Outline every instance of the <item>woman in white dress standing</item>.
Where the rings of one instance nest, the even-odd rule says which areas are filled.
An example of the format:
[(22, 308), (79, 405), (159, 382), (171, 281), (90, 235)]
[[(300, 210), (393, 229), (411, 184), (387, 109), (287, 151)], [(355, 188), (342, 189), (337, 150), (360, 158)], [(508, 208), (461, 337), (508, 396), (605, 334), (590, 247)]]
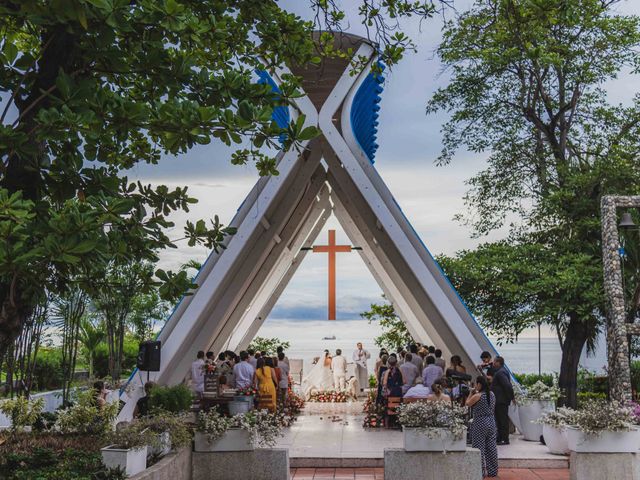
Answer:
[(311, 395), (314, 391), (325, 391), (333, 389), (333, 377), (331, 369), (331, 364), (332, 358), (328, 350), (325, 350), (323, 356), (319, 358), (307, 376), (305, 376), (302, 382), (302, 388), (305, 398), (309, 399)]

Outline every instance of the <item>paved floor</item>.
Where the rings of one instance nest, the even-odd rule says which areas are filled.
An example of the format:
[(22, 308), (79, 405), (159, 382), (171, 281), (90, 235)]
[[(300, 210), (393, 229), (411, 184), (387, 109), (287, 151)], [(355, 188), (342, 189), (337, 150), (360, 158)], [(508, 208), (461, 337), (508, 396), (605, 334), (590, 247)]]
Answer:
[[(297, 469), (291, 469), (291, 476), (292, 480), (331, 480), (336, 479), (345, 480), (349, 479), (354, 480), (384, 480), (384, 468), (299, 468)], [(569, 480), (569, 469), (501, 469), (496, 480)]]
[[(403, 448), (402, 432), (398, 430), (376, 429), (363, 429), (362, 424), (363, 418), (361, 402), (350, 403), (307, 403), (303, 413), (280, 441), (278, 446), (289, 448), (290, 458), (316, 458), (381, 459), (385, 448)], [(511, 445), (499, 447), (498, 453), (503, 466), (518, 468), (567, 467), (567, 457), (553, 455), (548, 452), (545, 446), (535, 442), (528, 442), (517, 436), (512, 436)], [(359, 463), (351, 466), (372, 466)], [(304, 464), (311, 466), (325, 466), (323, 465)]]

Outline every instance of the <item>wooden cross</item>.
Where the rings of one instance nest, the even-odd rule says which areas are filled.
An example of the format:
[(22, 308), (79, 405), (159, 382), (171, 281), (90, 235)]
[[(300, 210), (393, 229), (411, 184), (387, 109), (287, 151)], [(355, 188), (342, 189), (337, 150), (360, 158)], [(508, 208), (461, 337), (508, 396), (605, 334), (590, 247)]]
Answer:
[(336, 253), (347, 253), (353, 250), (360, 250), (361, 248), (348, 245), (336, 245), (335, 230), (329, 230), (329, 240), (328, 245), (313, 246), (312, 249), (314, 253), (328, 253), (328, 320), (336, 320)]

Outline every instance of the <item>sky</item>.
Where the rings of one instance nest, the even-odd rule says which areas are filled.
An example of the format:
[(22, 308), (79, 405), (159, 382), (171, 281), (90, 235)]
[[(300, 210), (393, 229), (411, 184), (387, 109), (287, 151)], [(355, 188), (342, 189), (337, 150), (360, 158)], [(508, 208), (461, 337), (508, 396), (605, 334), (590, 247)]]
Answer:
[[(474, 239), (467, 227), (453, 220), (454, 215), (465, 211), (463, 196), (467, 189), (465, 181), (483, 168), (486, 156), (459, 151), (449, 166), (436, 166), (434, 162), (441, 149), (441, 127), (448, 118), (446, 113), (427, 116), (425, 112), (426, 103), (436, 89), (447, 84), (448, 77), (434, 52), (441, 38), (442, 17), (437, 17), (420, 24), (416, 21), (405, 22), (403, 29), (419, 47), (417, 53), (410, 53), (386, 75), (380, 113), (378, 138), (379, 148), (376, 155), (375, 166), (406, 215), (433, 255), (454, 253), (459, 250), (473, 248), (480, 242), (501, 238), (506, 233), (500, 230), (480, 239)], [(180, 214), (174, 218), (177, 226), (170, 236), (178, 238), (185, 219), (210, 218), (217, 214), (223, 223), (228, 223), (259, 176), (252, 166), (232, 166), (229, 161), (231, 151), (222, 144), (213, 143), (192, 149), (189, 153), (178, 156), (165, 156), (158, 166), (138, 166), (130, 175), (152, 183), (163, 183), (176, 186), (188, 185), (190, 193), (200, 201), (187, 215)], [(317, 320), (326, 318), (327, 272), (327, 254), (309, 254), (273, 310), (270, 319), (285, 320)], [(338, 255), (337, 290), (338, 319), (354, 319), (372, 303), (380, 300), (381, 290), (356, 253)], [(173, 269), (191, 259), (203, 261), (208, 253), (202, 248), (191, 248), (179, 243), (180, 248), (162, 254), (162, 265)], [(610, 101), (625, 102), (636, 89), (631, 75), (626, 75), (608, 85)], [(347, 32), (364, 35), (355, 10), (356, 0), (342, 2), (349, 21)], [(328, 228), (337, 229), (337, 242), (347, 244), (349, 240), (333, 217), (318, 238), (317, 244), (326, 244)], [(283, 7), (305, 18), (309, 17), (308, 2), (300, 0), (281, 1)], [(624, 13), (640, 14), (640, 1), (626, 1), (617, 8)], [(470, 2), (455, 0), (456, 8), (462, 12)], [(448, 12), (448, 18), (455, 16), (455, 12)]]

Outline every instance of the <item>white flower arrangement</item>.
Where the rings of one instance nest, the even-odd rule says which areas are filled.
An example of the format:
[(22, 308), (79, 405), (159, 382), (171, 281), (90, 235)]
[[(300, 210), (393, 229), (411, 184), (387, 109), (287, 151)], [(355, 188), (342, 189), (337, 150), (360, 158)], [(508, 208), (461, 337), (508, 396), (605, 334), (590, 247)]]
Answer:
[(464, 437), (466, 430), (464, 420), (467, 409), (456, 404), (451, 404), (447, 402), (436, 402), (426, 401), (424, 402), (413, 402), (400, 405), (397, 409), (398, 417), (398, 421), (403, 427), (416, 428), (431, 438), (436, 435), (433, 429), (444, 429), (449, 431), (457, 441)]
[(223, 436), (229, 429), (238, 428), (245, 430), (249, 433), (251, 443), (254, 445), (267, 446), (271, 447), (275, 445), (278, 439), (282, 434), (282, 426), (280, 418), (276, 415), (272, 414), (265, 410), (253, 410), (244, 414), (239, 414), (232, 417), (224, 417), (214, 410), (207, 412), (200, 412), (198, 415), (197, 430), (206, 434), (209, 442), (213, 442)]
[(576, 410), (569, 408), (565, 407), (561, 407), (556, 410), (544, 413), (535, 423), (546, 425), (558, 428), (564, 427), (568, 425), (572, 425)]
[(554, 379), (554, 385), (549, 386), (540, 381), (525, 389), (521, 390), (516, 390), (516, 400), (519, 406), (524, 406), (530, 404), (534, 401), (547, 401), (556, 402), (561, 396), (561, 392)]
[(586, 402), (580, 410), (575, 411), (571, 418), (571, 423), (568, 425), (574, 427), (589, 435), (598, 435), (602, 432), (607, 431), (613, 432), (624, 431), (628, 431), (634, 428), (633, 408), (621, 405), (615, 402), (610, 402), (593, 400)]

